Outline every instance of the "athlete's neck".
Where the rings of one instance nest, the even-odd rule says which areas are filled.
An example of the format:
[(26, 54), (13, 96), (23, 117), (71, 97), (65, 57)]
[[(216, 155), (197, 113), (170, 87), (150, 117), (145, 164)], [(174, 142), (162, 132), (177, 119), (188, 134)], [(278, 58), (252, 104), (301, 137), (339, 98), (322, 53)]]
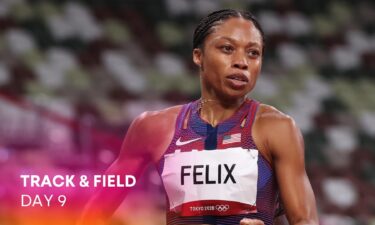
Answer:
[(222, 101), (215, 99), (206, 98), (202, 97), (199, 103), (199, 107), (200, 117), (205, 121), (212, 125), (210, 126), (216, 127), (219, 123), (224, 121), (229, 118), (239, 109), (246, 99), (246, 97), (232, 101)]

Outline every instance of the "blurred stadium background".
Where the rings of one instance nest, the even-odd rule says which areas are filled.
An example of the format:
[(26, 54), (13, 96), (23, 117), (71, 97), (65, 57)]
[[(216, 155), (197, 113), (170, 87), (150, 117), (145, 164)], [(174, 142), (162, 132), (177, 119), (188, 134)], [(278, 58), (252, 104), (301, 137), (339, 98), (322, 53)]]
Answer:
[[(200, 18), (211, 11), (222, 8), (233, 8), (250, 10), (257, 16), (266, 33), (266, 49), (262, 73), (255, 89), (250, 96), (278, 108), (294, 117), (305, 137), (307, 170), (316, 195), (322, 225), (375, 225), (375, 1), (281, 0), (250, 0), (242, 1), (220, 0), (106, 0), (77, 1), (68, 0), (0, 0), (0, 224), (23, 224), (7, 214), (9, 192), (18, 181), (19, 171), (36, 171), (46, 169), (62, 173), (91, 173), (103, 171), (115, 158), (119, 151), (122, 139), (132, 119), (143, 111), (160, 109), (175, 104), (181, 104), (200, 97), (198, 72), (191, 60), (192, 33)], [(141, 204), (130, 197), (117, 212), (113, 224), (165, 224), (163, 212), (164, 200), (157, 175), (151, 167), (145, 174), (138, 190), (132, 194), (144, 199), (147, 204)], [(139, 214), (142, 219), (135, 222), (125, 215), (130, 205), (134, 216)], [(90, 196), (90, 192), (80, 194)]]

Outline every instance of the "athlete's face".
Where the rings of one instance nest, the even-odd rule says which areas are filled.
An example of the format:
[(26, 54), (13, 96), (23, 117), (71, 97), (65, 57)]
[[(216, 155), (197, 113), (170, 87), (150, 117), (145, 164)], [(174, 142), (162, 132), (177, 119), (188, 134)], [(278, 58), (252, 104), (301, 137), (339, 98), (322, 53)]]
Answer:
[(231, 99), (235, 99), (243, 97), (252, 90), (255, 85), (257, 78), (261, 68), (262, 60), (262, 51), (263, 43), (261, 34), (251, 21), (241, 18), (231, 18), (218, 25), (213, 27), (213, 32), (206, 37), (202, 49), (194, 49), (193, 54), (193, 60), (201, 69), (202, 96), (206, 98), (215, 99), (220, 98)]

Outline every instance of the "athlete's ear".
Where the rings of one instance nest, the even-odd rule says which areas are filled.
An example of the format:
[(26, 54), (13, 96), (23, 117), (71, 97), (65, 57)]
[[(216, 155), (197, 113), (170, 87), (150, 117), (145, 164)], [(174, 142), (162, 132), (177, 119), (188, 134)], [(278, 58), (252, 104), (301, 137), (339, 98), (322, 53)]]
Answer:
[(201, 69), (199, 70), (203, 70), (203, 66), (202, 51), (200, 48), (195, 48), (193, 51), (193, 62)]

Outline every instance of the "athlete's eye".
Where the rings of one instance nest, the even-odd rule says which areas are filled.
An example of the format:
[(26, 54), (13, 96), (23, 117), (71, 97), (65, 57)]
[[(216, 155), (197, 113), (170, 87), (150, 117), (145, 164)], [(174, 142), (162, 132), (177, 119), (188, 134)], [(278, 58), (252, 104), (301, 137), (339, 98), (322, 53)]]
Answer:
[(234, 50), (234, 48), (230, 45), (223, 45), (221, 46), (220, 47), (220, 48), (224, 53), (229, 54), (233, 52)]
[(260, 51), (258, 50), (249, 50), (248, 52), (248, 56), (254, 58), (256, 58), (260, 56)]

